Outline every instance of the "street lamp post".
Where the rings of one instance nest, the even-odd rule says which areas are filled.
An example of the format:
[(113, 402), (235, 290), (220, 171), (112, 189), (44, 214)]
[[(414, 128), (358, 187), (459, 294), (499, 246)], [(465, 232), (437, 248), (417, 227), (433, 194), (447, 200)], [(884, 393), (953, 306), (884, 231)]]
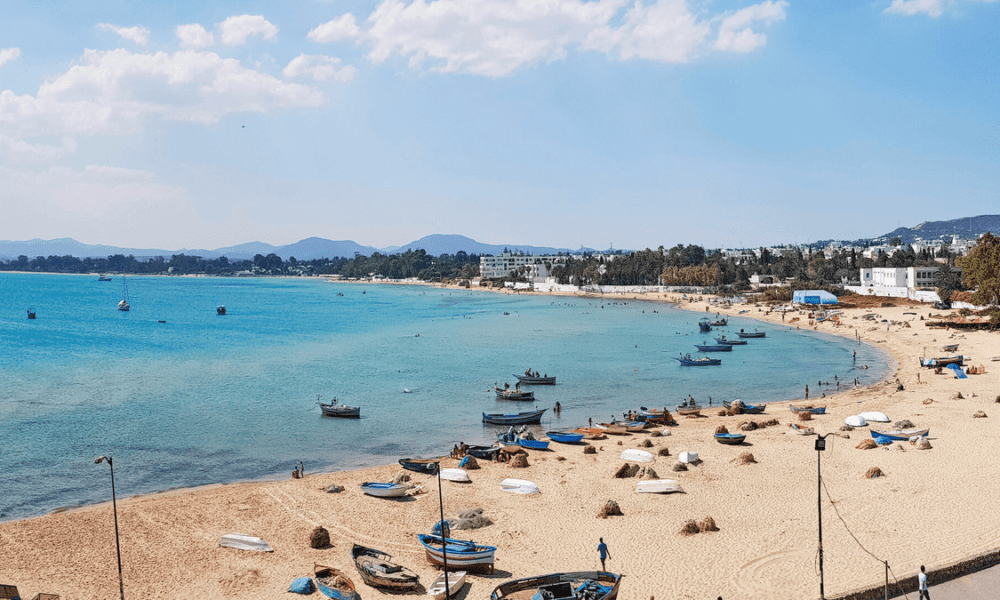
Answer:
[(124, 600), (124, 594), (122, 572), (120, 545), (118, 522), (117, 516), (116, 499), (114, 481), (114, 475), (112, 458), (109, 456), (101, 456), (95, 459), (95, 464), (99, 464), (104, 461), (108, 462), (111, 472), (113, 506), (116, 540), (117, 557), (121, 600)]
[(815, 443), (815, 449), (817, 452), (817, 467), (818, 485), (817, 489), (818, 511), (818, 557), (820, 580), (820, 600), (825, 600), (824, 589), (823, 555), (822, 534), (822, 486), (820, 462), (822, 453), (825, 449), (825, 437), (830, 434), (817, 436)]

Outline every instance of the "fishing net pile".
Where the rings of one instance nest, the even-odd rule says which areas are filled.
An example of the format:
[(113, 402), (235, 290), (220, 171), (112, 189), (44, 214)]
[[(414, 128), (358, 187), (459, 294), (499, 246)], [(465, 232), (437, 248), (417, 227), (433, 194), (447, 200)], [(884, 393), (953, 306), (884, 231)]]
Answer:
[(983, 411), (977, 411), (973, 416), (973, 418), (987, 418), (987, 414)]
[(880, 477), (884, 477), (885, 475), (880, 468), (876, 467), (871, 467), (865, 474), (865, 478), (871, 479)]
[(661, 456), (670, 456), (670, 453), (668, 447), (663, 447), (658, 450), (658, 455)]
[(725, 425), (720, 425), (715, 429), (714, 433), (717, 434), (728, 434), (729, 432)]
[(867, 438), (855, 447), (855, 448), (864, 450), (876, 448), (878, 446), (873, 439)]
[(644, 448), (649, 448), (653, 447), (653, 443), (648, 439), (646, 439), (639, 445)]
[(321, 526), (317, 526), (311, 533), (310, 538), (310, 547), (316, 549), (321, 549), (331, 547), (330, 536), (328, 530)]
[(629, 463), (625, 463), (614, 473), (613, 478), (628, 478), (635, 477), (638, 473), (640, 469), (639, 465)]
[(529, 466), (526, 454), (515, 454), (509, 463), (509, 466), (513, 468), (526, 468)]
[(584, 448), (583, 453), (586, 454), (596, 454), (596, 448), (592, 446), (588, 446)]
[(753, 464), (757, 463), (752, 453), (748, 452), (742, 453), (732, 461), (738, 465), (742, 465)]
[(680, 472), (687, 471), (688, 469), (687, 465), (684, 463), (678, 461), (673, 465), (672, 470), (675, 472)]
[(686, 537), (694, 534), (719, 531), (719, 530), (713, 518), (709, 516), (697, 521), (693, 520), (689, 520), (684, 524), (679, 532), (679, 534)]
[(613, 500), (608, 500), (599, 511), (597, 515), (598, 518), (606, 518), (610, 516), (624, 516), (618, 503)]
[(659, 479), (659, 477), (653, 468), (649, 466), (643, 466), (638, 470), (637, 476), (641, 479), (653, 479), (651, 480)]
[(799, 421), (808, 421), (812, 419), (812, 413), (808, 412), (799, 412), (797, 417)]

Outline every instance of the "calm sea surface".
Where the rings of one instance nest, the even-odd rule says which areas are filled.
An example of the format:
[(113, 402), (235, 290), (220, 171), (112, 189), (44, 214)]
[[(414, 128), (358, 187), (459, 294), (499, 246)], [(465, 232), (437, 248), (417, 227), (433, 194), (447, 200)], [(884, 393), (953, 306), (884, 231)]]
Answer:
[[(481, 424), (481, 413), (529, 410), (530, 403), (497, 402), (491, 389), (529, 368), (558, 377), (559, 386), (535, 387), (538, 408), (563, 405), (561, 417), (545, 413), (544, 428), (575, 427), (641, 406), (672, 407), (689, 393), (700, 401), (741, 398), (751, 403), (799, 398), (808, 382), (812, 396), (834, 390), (834, 378), (868, 384), (884, 377), (892, 359), (863, 344), (735, 318), (723, 333), (759, 327), (768, 336), (724, 355), (721, 367), (682, 368), (672, 357), (711, 337), (697, 333), (698, 314), (642, 302), (510, 295), (411, 286), (332, 284), (317, 280), (194, 278), (128, 278), (132, 312), (114, 309), (122, 294), (122, 277), (100, 283), (95, 276), (0, 274), (0, 519), (24, 518), (59, 507), (108, 500), (107, 465), (94, 465), (94, 458), (105, 453), (115, 458), (117, 491), (121, 496), (210, 483), (288, 475), (300, 459), (311, 472), (389, 463), (400, 457), (446, 454), (456, 442), (490, 443), (497, 429)], [(317, 396), (363, 407), (361, 420), (322, 418), (316, 404)], [(37, 309), (37, 320), (26, 319), (28, 306)], [(217, 304), (227, 305), (227, 316), (216, 316)]]

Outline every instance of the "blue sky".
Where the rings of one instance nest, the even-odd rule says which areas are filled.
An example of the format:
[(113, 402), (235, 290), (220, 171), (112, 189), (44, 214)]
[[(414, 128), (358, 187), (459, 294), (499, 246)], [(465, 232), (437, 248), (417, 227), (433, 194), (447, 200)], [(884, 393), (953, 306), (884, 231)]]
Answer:
[(431, 233), (458, 233), (489, 243), (638, 248), (691, 243), (730, 247), (872, 236), (918, 222), (1000, 212), (1000, 3), (970, 0), (893, 0), (828, 2), (709, 0), (386, 0), (382, 2), (293, 0), (282, 2), (174, 2), (9, 3), (0, 30), (0, 240), (71, 237), (84, 242), (159, 248), (214, 248), (258, 240), (280, 245), (315, 236), (377, 246), (400, 245)]

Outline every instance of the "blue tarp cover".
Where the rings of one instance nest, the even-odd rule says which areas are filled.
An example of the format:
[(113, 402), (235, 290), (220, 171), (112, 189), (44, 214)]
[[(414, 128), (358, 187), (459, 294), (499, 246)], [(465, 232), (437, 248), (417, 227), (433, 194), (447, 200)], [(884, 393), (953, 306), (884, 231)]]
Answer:
[(803, 304), (825, 305), (838, 303), (837, 297), (828, 292), (820, 290), (801, 290), (793, 292), (793, 302)]
[(294, 593), (306, 595), (312, 594), (315, 590), (315, 588), (311, 578), (307, 577), (294, 579), (288, 591)]

